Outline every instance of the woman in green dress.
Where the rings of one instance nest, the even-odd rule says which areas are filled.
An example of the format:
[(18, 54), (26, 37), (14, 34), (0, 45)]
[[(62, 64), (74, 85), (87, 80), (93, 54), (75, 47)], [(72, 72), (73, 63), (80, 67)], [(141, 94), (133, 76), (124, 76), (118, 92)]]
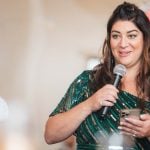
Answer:
[[(125, 2), (117, 7), (112, 14), (107, 25), (107, 37), (104, 43), (103, 50), (103, 62), (90, 71), (84, 71), (73, 81), (68, 90), (56, 108), (50, 115), (45, 128), (45, 139), (48, 144), (56, 143), (66, 139), (72, 135), (76, 135), (77, 150), (101, 150), (114, 149), (139, 150), (146, 149), (146, 147), (150, 148), (148, 137), (150, 137), (150, 117), (149, 113), (150, 109), (150, 59), (149, 61), (150, 53), (150, 23), (145, 13), (133, 4)], [(126, 68), (126, 73), (121, 80), (118, 89), (112, 84), (114, 80), (113, 70), (116, 64), (123, 64)], [(120, 113), (122, 109), (133, 110), (137, 108), (139, 108), (142, 115), (138, 118), (131, 117), (127, 117), (122, 121), (120, 123)], [(103, 118), (101, 115), (101, 111), (105, 107), (111, 108)]]

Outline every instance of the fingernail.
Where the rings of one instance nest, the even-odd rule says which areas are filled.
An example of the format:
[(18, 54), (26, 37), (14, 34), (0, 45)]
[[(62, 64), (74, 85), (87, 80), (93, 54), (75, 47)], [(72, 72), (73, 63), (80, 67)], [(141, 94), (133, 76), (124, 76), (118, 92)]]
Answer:
[(120, 125), (123, 125), (123, 122), (120, 122)]
[(118, 126), (118, 129), (122, 129), (122, 127), (120, 126)]
[(144, 114), (141, 114), (140, 116), (141, 120), (144, 116)]

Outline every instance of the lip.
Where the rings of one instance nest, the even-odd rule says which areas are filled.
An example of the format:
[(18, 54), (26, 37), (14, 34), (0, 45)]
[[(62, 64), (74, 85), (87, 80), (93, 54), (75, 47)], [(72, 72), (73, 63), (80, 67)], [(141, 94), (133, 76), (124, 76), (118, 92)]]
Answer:
[(130, 55), (131, 51), (119, 51), (119, 56), (122, 57), (126, 57)]

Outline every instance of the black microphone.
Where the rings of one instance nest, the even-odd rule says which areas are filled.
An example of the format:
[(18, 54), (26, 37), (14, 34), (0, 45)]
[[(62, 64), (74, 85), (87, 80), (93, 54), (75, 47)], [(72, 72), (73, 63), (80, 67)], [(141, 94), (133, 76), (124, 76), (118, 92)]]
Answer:
[[(115, 79), (113, 85), (117, 88), (120, 82), (122, 77), (125, 75), (126, 71), (126, 67), (125, 66), (121, 64), (118, 64), (114, 67), (113, 72), (114, 76), (115, 74)], [(100, 115), (101, 117), (105, 117), (107, 113), (110, 108), (109, 106), (104, 106), (100, 111)]]

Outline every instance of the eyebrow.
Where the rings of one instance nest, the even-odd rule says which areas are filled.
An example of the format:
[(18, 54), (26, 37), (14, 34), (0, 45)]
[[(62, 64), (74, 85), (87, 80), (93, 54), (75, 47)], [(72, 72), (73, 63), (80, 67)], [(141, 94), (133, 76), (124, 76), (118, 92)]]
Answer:
[[(126, 33), (137, 32), (138, 32), (138, 30), (131, 30)], [(120, 33), (120, 32), (116, 30), (112, 30), (111, 33), (114, 32)]]

